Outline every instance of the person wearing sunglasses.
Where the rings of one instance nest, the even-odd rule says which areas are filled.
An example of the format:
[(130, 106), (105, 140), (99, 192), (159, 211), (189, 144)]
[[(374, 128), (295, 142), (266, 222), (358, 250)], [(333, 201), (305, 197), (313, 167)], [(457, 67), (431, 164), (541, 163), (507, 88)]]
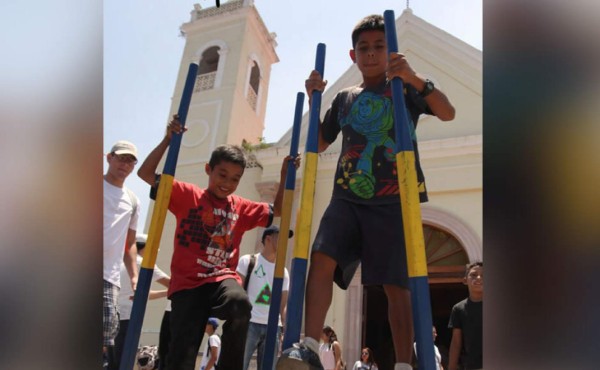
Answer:
[(361, 350), (360, 360), (356, 361), (352, 369), (353, 370), (378, 370), (377, 364), (375, 362), (372, 350), (368, 347), (366, 347)]

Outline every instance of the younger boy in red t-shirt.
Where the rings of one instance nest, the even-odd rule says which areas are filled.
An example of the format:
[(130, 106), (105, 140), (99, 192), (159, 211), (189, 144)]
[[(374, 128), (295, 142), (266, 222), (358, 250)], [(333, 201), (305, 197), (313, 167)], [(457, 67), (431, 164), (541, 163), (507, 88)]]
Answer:
[[(246, 167), (245, 156), (241, 148), (233, 145), (221, 145), (214, 150), (205, 168), (209, 183), (206, 189), (174, 179), (168, 209), (176, 218), (177, 222), (171, 266), (171, 280), (168, 296), (172, 303), (171, 322), (171, 340), (166, 361), (168, 370), (193, 370), (205, 326), (210, 315), (226, 321), (223, 326), (222, 345), (219, 367), (226, 369), (242, 369), (246, 335), (252, 307), (241, 284), (241, 280), (236, 272), (239, 256), (239, 246), (244, 232), (253, 228), (270, 226), (273, 218), (280, 215), (284, 186), (280, 186), (273, 205), (249, 200), (233, 194), (237, 188)], [(173, 132), (182, 133), (183, 129), (175, 114), (163, 139), (148, 156), (138, 171), (139, 176), (157, 191), (160, 177), (155, 174), (159, 162), (169, 145)], [(280, 184), (284, 182), (287, 172), (287, 162), (293, 158), (289, 156), (283, 160)], [(295, 164), (299, 165), (299, 157), (295, 158)]]

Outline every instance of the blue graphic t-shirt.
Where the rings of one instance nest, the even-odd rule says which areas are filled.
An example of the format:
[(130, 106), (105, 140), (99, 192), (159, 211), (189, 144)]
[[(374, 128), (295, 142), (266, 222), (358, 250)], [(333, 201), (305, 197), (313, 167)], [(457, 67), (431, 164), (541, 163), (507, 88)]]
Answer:
[[(343, 141), (334, 182), (333, 198), (343, 198), (356, 203), (369, 204), (386, 204), (399, 202), (399, 192), (395, 153), (395, 134), (391, 90), (389, 84), (385, 84), (376, 89), (367, 89), (357, 86), (340, 91), (334, 99), (330, 108), (326, 113), (321, 127), (323, 138), (332, 144), (341, 130)], [(415, 153), (415, 161), (420, 201), (427, 202), (427, 196), (424, 177), (419, 160), (416, 133), (417, 120), (421, 114), (433, 114), (425, 101), (411, 85), (406, 84), (404, 96), (408, 114), (408, 122)]]

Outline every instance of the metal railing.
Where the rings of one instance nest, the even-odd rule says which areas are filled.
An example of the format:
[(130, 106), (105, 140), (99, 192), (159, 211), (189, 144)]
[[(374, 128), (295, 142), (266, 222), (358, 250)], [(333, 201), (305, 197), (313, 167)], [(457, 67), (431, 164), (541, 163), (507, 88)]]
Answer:
[(212, 72), (196, 76), (196, 80), (194, 88), (194, 92), (196, 92), (208, 90), (213, 89), (215, 85), (216, 76), (216, 72)]

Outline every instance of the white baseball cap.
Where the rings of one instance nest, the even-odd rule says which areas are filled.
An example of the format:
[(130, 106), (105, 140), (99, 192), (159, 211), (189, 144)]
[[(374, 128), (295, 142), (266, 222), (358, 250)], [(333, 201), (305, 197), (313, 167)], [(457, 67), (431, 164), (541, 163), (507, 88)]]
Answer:
[(136, 146), (132, 143), (124, 140), (123, 140), (116, 142), (113, 146), (110, 153), (114, 153), (119, 155), (124, 154), (128, 154), (132, 155), (137, 161), (137, 150)]

